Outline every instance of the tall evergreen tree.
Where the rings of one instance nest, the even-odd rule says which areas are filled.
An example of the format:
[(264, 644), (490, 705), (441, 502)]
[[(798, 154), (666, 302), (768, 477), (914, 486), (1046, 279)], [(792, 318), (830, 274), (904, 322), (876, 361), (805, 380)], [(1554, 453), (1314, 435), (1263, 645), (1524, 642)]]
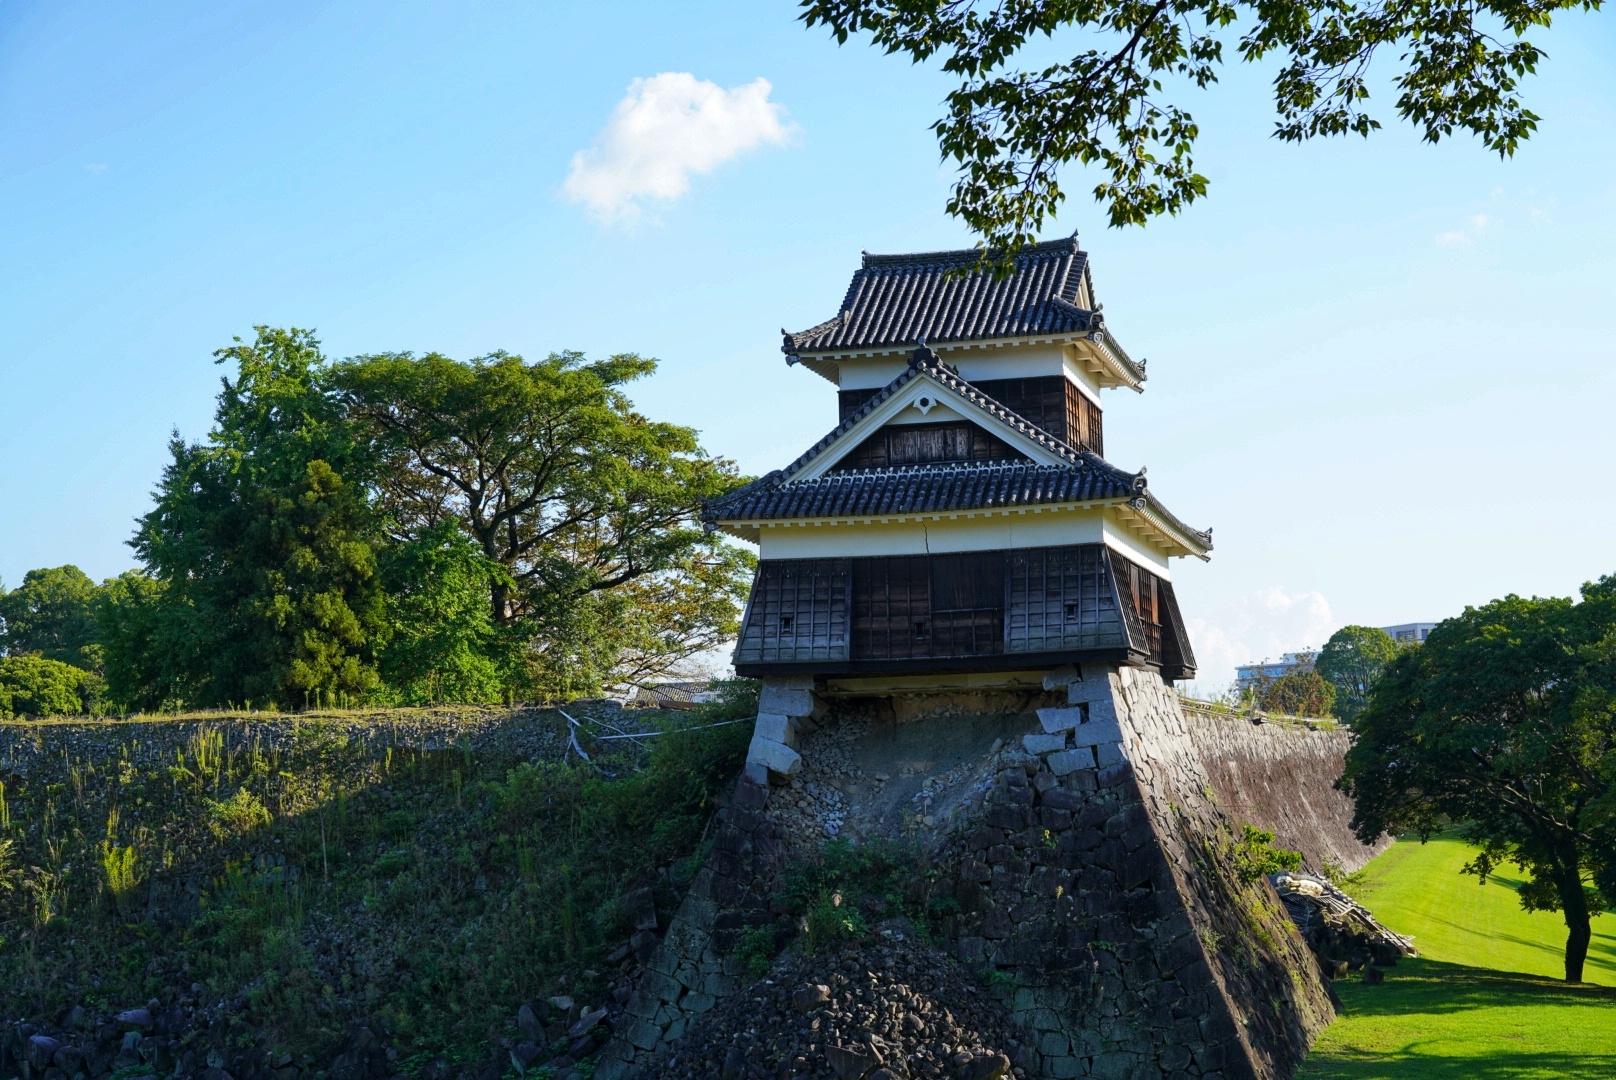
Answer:
[(256, 340), (217, 351), (216, 359), (236, 365), (236, 378), (224, 380), (213, 428), (205, 442), (185, 443), (176, 434), (152, 511), (143, 517), (132, 545), (164, 592), (162, 619), (170, 640), (188, 646), (171, 662), (170, 688), (183, 688), (195, 704), (216, 704), (254, 700), (289, 706), (369, 693), (376, 687), (375, 652), (385, 629), (384, 599), (372, 547), (379, 533), (365, 494), (366, 447), (354, 438), (337, 400), (322, 388), (323, 357), (311, 332), (258, 327)]

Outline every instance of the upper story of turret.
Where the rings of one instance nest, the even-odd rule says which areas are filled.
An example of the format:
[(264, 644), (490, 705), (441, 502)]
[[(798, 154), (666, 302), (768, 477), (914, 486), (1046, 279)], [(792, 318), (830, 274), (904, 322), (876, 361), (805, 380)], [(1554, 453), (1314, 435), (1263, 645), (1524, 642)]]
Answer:
[(1070, 446), (1103, 454), (1102, 390), (1123, 387), (1142, 392), (1145, 366), (1132, 360), (1105, 325), (1100, 303), (1096, 300), (1088, 257), (1074, 237), (1029, 246), (1015, 258), (1013, 273), (1000, 277), (972, 268), (981, 255), (976, 249), (886, 256), (865, 254), (835, 317), (799, 333), (784, 332), (783, 350), (789, 363), (800, 364), (838, 385), (840, 420), (854, 412), (903, 371), (916, 345), (923, 342), (970, 384)]

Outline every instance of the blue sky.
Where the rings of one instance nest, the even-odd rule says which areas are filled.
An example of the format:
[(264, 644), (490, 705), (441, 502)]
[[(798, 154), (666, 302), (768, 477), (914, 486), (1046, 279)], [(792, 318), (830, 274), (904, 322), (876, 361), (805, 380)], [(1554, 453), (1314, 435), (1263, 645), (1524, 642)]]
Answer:
[[(0, 580), (14, 586), (28, 568), (72, 562), (100, 578), (134, 565), (125, 542), (163, 464), (168, 433), (205, 434), (219, 375), (210, 353), (257, 323), (316, 327), (331, 356), (386, 350), (645, 352), (664, 364), (634, 395), (645, 412), (700, 427), (707, 446), (757, 473), (782, 465), (835, 422), (833, 388), (780, 358), (778, 328), (802, 329), (832, 315), (862, 249), (887, 252), (962, 246), (969, 238), (941, 212), (951, 178), (927, 129), (948, 85), (938, 74), (799, 26), (791, 3), (619, 4), (176, 2), (159, 5), (4, 0), (0, 19)], [(1322, 641), (1336, 625), (1438, 619), (1506, 592), (1564, 595), (1616, 566), (1616, 349), (1608, 326), (1616, 261), (1616, 21), (1584, 14), (1541, 38), (1552, 56), (1528, 91), (1543, 128), (1513, 161), (1501, 162), (1466, 136), (1428, 147), (1381, 106), (1382, 134), (1297, 147), (1273, 141), (1264, 69), (1232, 67), (1217, 90), (1187, 98), (1204, 131), (1197, 159), (1212, 193), (1178, 218), (1117, 232), (1088, 198), (1075, 194), (1049, 235), (1081, 231), (1111, 326), (1133, 355), (1151, 360), (1148, 393), (1108, 400), (1107, 452), (1121, 466), (1149, 465), (1152, 487), (1187, 521), (1216, 527), (1215, 559), (1174, 572), (1208, 685), (1228, 681), (1236, 662)], [(770, 86), (717, 98), (718, 132), (614, 149), (609, 124), (634, 81), (675, 72), (692, 79), (638, 85), (643, 116), (649, 88)], [(566, 197), (574, 155), (592, 148), (595, 185), (638, 153), (689, 165), (687, 191), (601, 211)], [(1065, 186), (1078, 194), (1095, 181), (1074, 170)]]

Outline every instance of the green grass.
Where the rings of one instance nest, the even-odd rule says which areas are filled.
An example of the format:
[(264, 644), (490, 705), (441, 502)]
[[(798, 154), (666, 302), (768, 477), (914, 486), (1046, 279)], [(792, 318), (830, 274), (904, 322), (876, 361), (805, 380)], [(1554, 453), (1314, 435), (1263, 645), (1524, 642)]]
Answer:
[[(1439, 838), (1422, 845), (1416, 840), (1401, 840), (1367, 866), (1365, 884), (1348, 890), (1391, 930), (1413, 936), (1422, 958), (1469, 966), (1563, 979), (1566, 926), (1558, 912), (1524, 912), (1519, 902), (1520, 873), (1509, 865), (1482, 884), (1473, 876), (1460, 874), (1459, 869), (1473, 857), (1474, 849), (1457, 839)], [(1593, 919), (1593, 935), (1583, 980), (1606, 986), (1616, 986), (1616, 915), (1608, 914)]]
[(1616, 1077), (1616, 990), (1483, 970), (1425, 959), (1406, 960), (1387, 973), (1386, 983), (1369, 987), (1355, 978), (1335, 984), (1345, 1006), (1341, 1018), (1318, 1040), (1295, 1080), (1587, 1080)]
[(1367, 986), (1355, 977), (1334, 984), (1344, 1003), (1339, 1019), (1316, 1042), (1296, 1080), (1586, 1080), (1616, 1076), (1616, 915), (1597, 917), (1585, 979), (1601, 986), (1571, 986), (1562, 982), (1565, 927), (1558, 913), (1526, 913), (1518, 903), (1519, 877), (1497, 874), (1484, 884), (1458, 872), (1474, 851), (1459, 840), (1444, 838), (1425, 844), (1401, 840), (1366, 868), (1365, 881), (1351, 890), (1390, 929), (1413, 936), (1422, 955), (1388, 970), (1382, 986)]

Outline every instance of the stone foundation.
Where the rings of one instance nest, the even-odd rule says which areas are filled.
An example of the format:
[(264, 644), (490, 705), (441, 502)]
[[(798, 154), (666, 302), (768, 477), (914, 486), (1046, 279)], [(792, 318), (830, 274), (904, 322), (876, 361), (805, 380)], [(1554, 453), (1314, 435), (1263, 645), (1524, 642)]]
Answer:
[[(1202, 1077), (1211, 1080), (1277, 1080), (1291, 1075), (1312, 1039), (1334, 1015), (1316, 965), (1266, 880), (1241, 881), (1233, 862), (1234, 822), (1200, 756), (1208, 746), (1239, 746), (1247, 733), (1240, 727), (1198, 735), (1159, 676), (1135, 669), (1099, 666), (1053, 672), (1039, 685), (972, 700), (1002, 710), (980, 715), (959, 709), (960, 697), (923, 693), (836, 698), (784, 680), (766, 687), (752, 754), (719, 827), (716, 845), (628, 1007), (635, 1020), (608, 1050), (597, 1077), (616, 1080), (669, 1049), (685, 1028), (743, 978), (732, 949), (744, 928), (771, 925), (768, 896), (783, 861), (836, 835), (904, 838), (932, 851), (940, 882), (959, 906), (943, 927), (950, 947), (967, 966), (997, 971), (1003, 1006), (1037, 1045), (1036, 1075), (1051, 1077)], [(1286, 756), (1280, 741), (1269, 740), (1240, 761)]]

